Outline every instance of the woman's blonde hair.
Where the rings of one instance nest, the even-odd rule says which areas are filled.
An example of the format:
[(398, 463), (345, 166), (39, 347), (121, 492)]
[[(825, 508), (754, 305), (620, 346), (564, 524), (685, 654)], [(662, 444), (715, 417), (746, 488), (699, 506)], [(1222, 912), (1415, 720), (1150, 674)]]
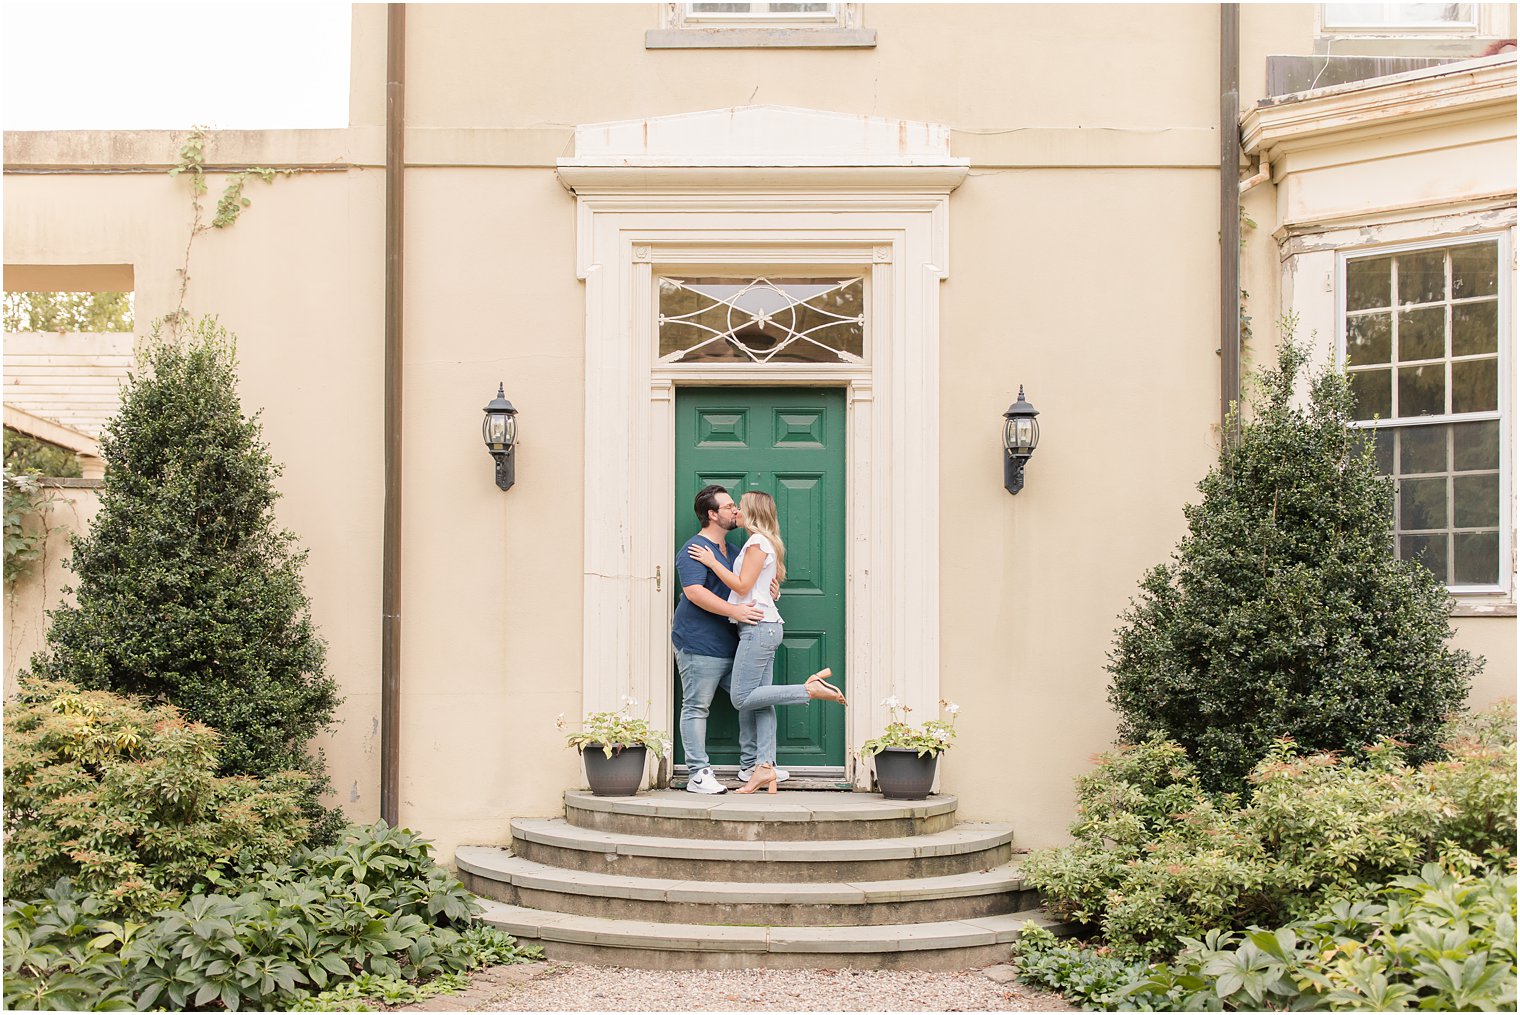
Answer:
[(784, 559), (785, 549), (779, 530), (775, 501), (769, 494), (758, 491), (749, 491), (742, 495), (739, 506), (743, 519), (743, 525), (749, 532), (763, 534), (771, 543), (776, 553), (777, 581), (784, 581), (786, 574)]

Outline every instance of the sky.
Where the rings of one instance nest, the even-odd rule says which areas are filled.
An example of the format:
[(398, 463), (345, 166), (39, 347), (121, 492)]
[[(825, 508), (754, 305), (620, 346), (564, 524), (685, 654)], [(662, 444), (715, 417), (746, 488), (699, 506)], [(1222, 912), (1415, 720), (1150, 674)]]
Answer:
[(182, 129), (196, 124), (222, 129), (342, 127), (348, 123), (350, 5), (346, 2), (130, 2), (6, 2), (0, 3), (0, 128), (7, 130), (88, 129)]

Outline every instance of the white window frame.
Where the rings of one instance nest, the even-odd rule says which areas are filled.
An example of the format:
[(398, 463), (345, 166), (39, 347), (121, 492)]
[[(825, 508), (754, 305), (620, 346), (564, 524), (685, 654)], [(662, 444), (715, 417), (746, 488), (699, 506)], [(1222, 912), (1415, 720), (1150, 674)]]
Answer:
[(660, 26), (646, 32), (645, 45), (647, 49), (688, 48), (873, 48), (876, 43), (876, 31), (862, 27), (862, 3), (832, 2), (828, 12), (773, 12), (757, 9), (765, 5), (752, 3), (750, 11), (729, 13), (694, 13), (689, 2), (668, 2), (660, 5)]
[(775, 11), (768, 10), (773, 5), (765, 0), (751, 0), (748, 12), (698, 12), (693, 9), (696, 5), (692, 3), (679, 3), (671, 5), (679, 22), (673, 26), (702, 24), (706, 25), (761, 24), (772, 26), (794, 25), (800, 27), (810, 27), (822, 23), (845, 27), (844, 8), (851, 5), (833, 2), (827, 3), (827, 10), (816, 12)]
[[(1359, 430), (1470, 422), (1498, 419), (1500, 431), (1499, 583), (1480, 585), (1447, 585), (1448, 592), (1455, 597), (1508, 595), (1511, 591), (1514, 484), (1513, 389), (1513, 322), (1512, 281), (1515, 256), (1508, 231), (1445, 237), (1394, 244), (1381, 244), (1339, 249), (1336, 253), (1335, 294), (1336, 364), (1343, 372), (1347, 364), (1347, 264), (1349, 260), (1486, 243), (1496, 244), (1498, 259), (1498, 401), (1496, 410), (1474, 413), (1446, 414), (1353, 423)], [(1391, 294), (1397, 308), (1397, 294)]]
[[(1487, 4), (1471, 3), (1472, 20), (1463, 22), (1440, 21), (1331, 22), (1329, 8), (1334, 5), (1321, 3), (1316, 11), (1320, 30), (1324, 35), (1387, 36), (1427, 35), (1456, 36), (1476, 36), (1482, 34), (1488, 19)], [(1407, 5), (1394, 3), (1357, 5), (1368, 8), (1396, 9)]]

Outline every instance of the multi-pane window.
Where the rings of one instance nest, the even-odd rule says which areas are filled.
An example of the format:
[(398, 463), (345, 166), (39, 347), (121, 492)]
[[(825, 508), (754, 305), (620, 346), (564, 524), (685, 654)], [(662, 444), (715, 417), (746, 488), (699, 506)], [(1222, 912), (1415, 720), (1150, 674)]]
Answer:
[(686, 22), (709, 21), (723, 22), (736, 20), (791, 21), (822, 20), (836, 20), (838, 13), (838, 3), (814, 2), (694, 2), (684, 4)]
[(664, 277), (658, 278), (659, 356), (664, 363), (760, 363), (857, 364), (863, 362), (865, 321), (863, 277), (797, 279), (752, 277), (736, 278), (684, 278)]
[(1398, 31), (1418, 29), (1474, 30), (1477, 26), (1477, 5), (1469, 3), (1448, 4), (1438, 3), (1331, 3), (1323, 5), (1325, 28), (1330, 31), (1362, 30), (1371, 31)]
[(1450, 586), (1477, 590), (1500, 586), (1504, 545), (1504, 493), (1508, 480), (1504, 459), (1501, 402), (1502, 361), (1508, 355), (1503, 338), (1499, 240), (1493, 238), (1456, 245), (1423, 247), (1350, 256), (1344, 259), (1344, 355), (1359, 422), (1375, 431), (1379, 468), (1396, 481), (1395, 523), (1399, 556), (1420, 560)]

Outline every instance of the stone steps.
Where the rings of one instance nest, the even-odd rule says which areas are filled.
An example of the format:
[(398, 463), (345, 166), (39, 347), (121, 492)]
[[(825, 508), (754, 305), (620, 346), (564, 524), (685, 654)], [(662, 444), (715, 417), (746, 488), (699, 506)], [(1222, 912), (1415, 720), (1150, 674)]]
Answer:
[(676, 791), (653, 791), (626, 798), (596, 798), (581, 790), (565, 794), (565, 818), (514, 818), (510, 846), (462, 846), (455, 852), (460, 878), (483, 899), (487, 921), (525, 940), (539, 942), (551, 957), (630, 967), (734, 969), (764, 967), (888, 969), (958, 969), (1007, 960), (1009, 944), (1028, 920), (1051, 927), (1013, 859), (1012, 827), (1002, 823), (957, 823), (955, 798), (941, 795), (914, 802), (887, 801), (875, 794), (784, 791), (776, 795), (704, 796)]
[(656, 969), (694, 969), (797, 968), (953, 970), (1007, 961), (1011, 944), (1027, 922), (1060, 929), (1047, 914), (1035, 909), (968, 920), (853, 927), (719, 926), (620, 920), (547, 912), (484, 899), (482, 920), (522, 939), (542, 944), (550, 957), (597, 964)]
[(1026, 888), (1016, 863), (985, 870), (927, 878), (852, 883), (717, 881), (638, 877), (566, 869), (533, 862), (496, 847), (462, 847), (455, 853), (460, 875), (467, 887), (482, 896), (529, 909), (614, 919), (718, 925), (841, 926), (886, 925), (971, 919), (1028, 909), (1038, 905), (1038, 894)]

